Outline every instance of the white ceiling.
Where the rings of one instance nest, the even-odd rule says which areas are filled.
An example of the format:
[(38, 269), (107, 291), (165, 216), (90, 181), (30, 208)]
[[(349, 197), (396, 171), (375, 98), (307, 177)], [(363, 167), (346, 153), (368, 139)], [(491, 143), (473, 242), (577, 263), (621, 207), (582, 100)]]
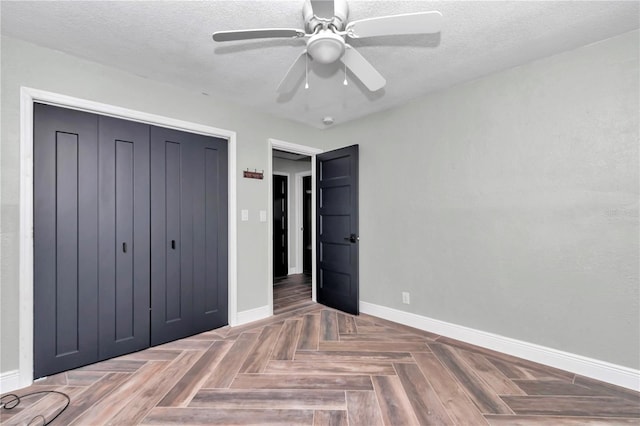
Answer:
[(325, 127), (321, 121), (324, 116), (332, 116), (338, 124), (402, 104), (413, 98), (500, 70), (512, 67), (639, 28), (640, 1), (368, 1), (350, 0), (350, 20), (410, 12), (440, 10), (444, 16), (444, 26), (440, 35), (390, 36), (356, 40), (350, 43), (387, 78), (387, 87), (372, 94), (349, 75), (349, 86), (343, 86), (344, 70), (338, 65), (311, 64), (308, 91), (301, 85), (290, 95), (277, 95), (275, 90), (287, 70), (304, 47), (304, 40), (276, 39), (221, 43), (212, 42), (213, 31), (272, 27), (303, 28), (301, 0), (238, 1), (52, 1), (4, 1), (0, 3), (3, 34), (121, 69), (148, 78), (158, 80), (211, 96), (212, 101), (218, 96), (280, 116), (319, 128)]

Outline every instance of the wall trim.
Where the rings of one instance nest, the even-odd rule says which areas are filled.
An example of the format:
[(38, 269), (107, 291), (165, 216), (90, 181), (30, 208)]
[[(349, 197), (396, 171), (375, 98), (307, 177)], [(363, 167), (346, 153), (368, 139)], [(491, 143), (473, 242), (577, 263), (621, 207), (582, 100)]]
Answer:
[(14, 372), (4, 372), (2, 382), (11, 385), (11, 389), (7, 386), (7, 391), (29, 386), (33, 383), (33, 191), (33, 103), (37, 102), (160, 126), (204, 135), (221, 137), (228, 140), (228, 321), (232, 326), (237, 324), (237, 226), (236, 209), (237, 199), (236, 132), (148, 113), (32, 88), (22, 86), (20, 92), (20, 214), (19, 245), (19, 359), (18, 379), (11, 375), (5, 380), (4, 375)]
[(416, 314), (366, 302), (360, 301), (360, 312), (430, 332), (535, 362), (564, 370), (640, 392), (640, 371), (630, 368), (591, 358), (523, 341), (422, 316)]
[(20, 370), (11, 370), (0, 374), (0, 395), (11, 391), (20, 388), (21, 379), (20, 374)]
[(272, 316), (272, 309), (269, 305), (265, 305), (260, 307), (243, 311), (238, 312), (237, 317), (237, 322), (235, 325), (237, 326), (268, 318)]

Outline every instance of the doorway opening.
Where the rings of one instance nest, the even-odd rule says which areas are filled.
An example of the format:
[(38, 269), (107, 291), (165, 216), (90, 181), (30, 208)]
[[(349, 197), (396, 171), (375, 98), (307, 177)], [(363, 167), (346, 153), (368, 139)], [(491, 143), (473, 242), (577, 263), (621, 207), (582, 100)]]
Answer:
[(315, 191), (314, 187), (315, 165), (315, 155), (323, 151), (317, 149), (270, 139), (269, 166), (267, 175), (270, 194), (269, 234), (273, 240), (269, 247), (269, 299), (272, 314), (277, 314), (293, 311), (315, 301)]
[[(273, 302), (274, 315), (291, 311), (306, 305), (311, 302), (311, 270), (305, 276), (303, 267), (304, 249), (303, 238), (299, 238), (305, 231), (305, 224), (309, 235), (311, 223), (304, 223), (304, 203), (303, 174), (310, 177), (311, 171), (311, 157), (307, 155), (288, 152), (275, 149), (272, 152), (272, 181), (273, 221), (272, 225), (273, 235)], [(291, 179), (292, 175), (300, 179)], [(312, 247), (308, 242), (308, 249)], [(308, 217), (311, 212), (307, 211)]]

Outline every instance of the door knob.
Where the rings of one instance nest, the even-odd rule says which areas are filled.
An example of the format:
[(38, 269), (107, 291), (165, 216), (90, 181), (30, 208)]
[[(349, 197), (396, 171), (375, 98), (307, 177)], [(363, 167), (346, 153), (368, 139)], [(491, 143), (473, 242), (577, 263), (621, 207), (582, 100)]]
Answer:
[(355, 234), (350, 234), (350, 236), (349, 237), (345, 237), (344, 240), (349, 241), (352, 243), (356, 243), (359, 239), (359, 237)]

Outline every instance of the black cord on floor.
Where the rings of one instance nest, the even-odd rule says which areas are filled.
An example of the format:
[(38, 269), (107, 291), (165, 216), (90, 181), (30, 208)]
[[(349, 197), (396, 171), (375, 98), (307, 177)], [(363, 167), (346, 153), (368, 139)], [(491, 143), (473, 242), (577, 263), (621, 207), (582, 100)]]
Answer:
[(62, 392), (51, 390), (47, 390), (45, 391), (39, 391), (26, 394), (19, 396), (15, 394), (7, 394), (0, 397), (0, 407), (6, 410), (12, 409), (18, 406), (23, 398), (43, 394), (57, 394), (63, 396), (66, 400), (64, 407), (59, 411), (58, 411), (54, 417), (47, 421), (43, 415), (39, 414), (34, 417), (29, 421), (28, 425), (38, 425), (37, 421), (42, 421), (41, 425), (46, 426), (55, 420), (60, 414), (66, 410), (70, 403), (70, 397), (66, 394)]

